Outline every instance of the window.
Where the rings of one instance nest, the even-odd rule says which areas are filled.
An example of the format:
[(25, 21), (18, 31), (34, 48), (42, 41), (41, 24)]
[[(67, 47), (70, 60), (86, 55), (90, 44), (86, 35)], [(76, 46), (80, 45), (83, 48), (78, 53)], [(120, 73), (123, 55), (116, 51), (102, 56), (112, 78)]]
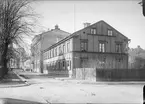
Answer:
[(120, 43), (116, 43), (116, 52), (120, 53), (122, 50), (122, 44)]
[(46, 52), (46, 59), (48, 59), (48, 52)]
[(63, 50), (62, 48), (64, 54), (65, 52), (65, 44), (63, 44)]
[(87, 62), (88, 62), (88, 58), (86, 57), (80, 57), (80, 63), (82, 68), (88, 67)]
[(44, 59), (46, 59), (46, 53), (44, 53)]
[(64, 69), (65, 65), (65, 61), (63, 60), (62, 68), (63, 67)]
[(49, 60), (49, 51), (47, 51), (47, 57)]
[(55, 54), (57, 57), (57, 46), (55, 49)]
[(99, 52), (105, 52), (105, 43), (104, 42), (100, 42), (99, 45)]
[(53, 58), (55, 56), (55, 52), (54, 48), (52, 49), (53, 53)]
[(112, 30), (109, 29), (108, 31), (108, 35), (111, 36), (112, 36)]
[(49, 52), (49, 59), (51, 56), (50, 57), (51, 53), (50, 55), (50, 49)]
[(51, 49), (51, 57), (53, 57), (53, 49)]
[(61, 62), (59, 60), (58, 65), (58, 69), (62, 68), (61, 67)]
[(91, 29), (91, 34), (96, 34), (96, 29)]
[(121, 62), (123, 61), (123, 58), (120, 57), (116, 57), (116, 61), (120, 63)]
[(50, 57), (51, 59), (51, 50), (49, 50)]
[(67, 46), (67, 52), (71, 51), (70, 50), (70, 43), (68, 41)]
[(81, 51), (87, 51), (88, 43), (87, 41), (81, 41)]
[(59, 56), (61, 53), (61, 46), (59, 46)]
[(53, 50), (54, 58), (56, 56), (55, 51), (55, 47)]

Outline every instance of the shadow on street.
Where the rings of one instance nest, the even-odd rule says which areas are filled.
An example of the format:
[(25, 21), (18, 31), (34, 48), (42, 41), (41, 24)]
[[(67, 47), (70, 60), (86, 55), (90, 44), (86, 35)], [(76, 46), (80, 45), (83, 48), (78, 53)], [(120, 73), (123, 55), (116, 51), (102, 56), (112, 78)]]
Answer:
[(31, 101), (19, 99), (7, 98), (1, 98), (0, 100), (0, 104), (46, 104), (48, 103), (43, 103)]

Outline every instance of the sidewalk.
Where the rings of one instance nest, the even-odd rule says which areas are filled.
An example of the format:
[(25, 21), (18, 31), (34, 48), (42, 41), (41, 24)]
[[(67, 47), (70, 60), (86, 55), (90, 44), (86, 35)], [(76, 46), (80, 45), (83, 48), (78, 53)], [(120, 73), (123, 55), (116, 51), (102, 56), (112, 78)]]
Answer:
[(28, 85), (26, 81), (24, 80), (17, 74), (12, 71), (7, 72), (9, 73), (3, 78), (5, 79), (0, 80), (0, 88), (4, 88), (15, 87), (25, 86)]
[(68, 78), (56, 78), (54, 79), (63, 81), (72, 82), (78, 84), (95, 84), (93, 85), (101, 84), (114, 85), (145, 85), (145, 81), (97, 81), (83, 80)]

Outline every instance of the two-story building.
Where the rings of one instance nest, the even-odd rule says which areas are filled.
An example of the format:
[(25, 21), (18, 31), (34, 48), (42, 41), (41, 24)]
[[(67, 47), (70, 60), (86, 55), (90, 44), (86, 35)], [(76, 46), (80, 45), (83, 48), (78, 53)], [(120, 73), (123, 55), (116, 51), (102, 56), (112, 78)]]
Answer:
[(85, 27), (82, 29), (72, 34), (52, 45), (48, 48), (43, 51), (43, 70), (48, 72), (54, 70), (69, 70), (70, 73), (72, 73), (72, 70), (76, 68), (90, 67), (94, 67), (94, 63), (96, 65), (95, 67), (98, 68), (97, 63), (101, 64), (102, 68), (112, 69), (117, 68), (115, 69), (128, 68), (128, 54), (127, 52), (129, 39), (110, 25), (106, 23), (106, 22), (102, 20), (98, 22), (91, 25), (89, 23), (85, 23)]
[(70, 35), (70, 33), (64, 31), (59, 28), (58, 25), (55, 25), (55, 28), (42, 33), (42, 34), (37, 35), (32, 39), (31, 50), (31, 54), (32, 54), (31, 56), (32, 68), (34, 72), (41, 72), (42, 74), (43, 70), (42, 70), (43, 68), (43, 62), (42, 51), (46, 49), (52, 45), (53, 44), (64, 38), (65, 38), (65, 37)]

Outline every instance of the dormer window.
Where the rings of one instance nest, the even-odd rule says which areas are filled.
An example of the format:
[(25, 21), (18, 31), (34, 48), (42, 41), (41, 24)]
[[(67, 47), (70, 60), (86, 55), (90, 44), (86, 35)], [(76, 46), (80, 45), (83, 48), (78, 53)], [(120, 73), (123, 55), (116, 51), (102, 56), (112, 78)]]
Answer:
[(109, 29), (108, 32), (108, 36), (112, 36), (113, 33), (112, 30)]
[(91, 34), (96, 34), (96, 29), (94, 28), (91, 29)]

